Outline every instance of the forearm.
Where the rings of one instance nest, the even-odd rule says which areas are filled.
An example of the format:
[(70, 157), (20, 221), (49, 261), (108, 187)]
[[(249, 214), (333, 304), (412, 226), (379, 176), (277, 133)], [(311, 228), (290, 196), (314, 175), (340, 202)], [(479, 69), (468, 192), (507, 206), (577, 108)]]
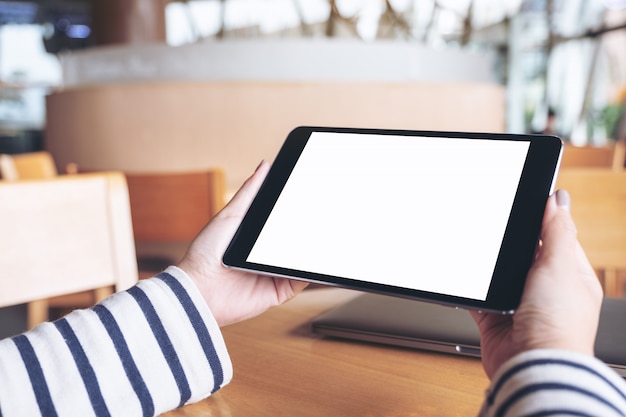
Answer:
[(55, 415), (92, 415), (132, 416), (153, 415), (205, 398), (228, 382), (232, 376), (232, 367), (220, 331), (207, 306), (189, 278), (180, 269), (170, 268), (167, 273), (142, 281), (130, 290), (116, 294), (91, 309), (77, 311), (54, 323), (44, 323), (32, 331), (0, 342), (0, 415)]
[(481, 411), (481, 417), (494, 416), (510, 417), (515, 416), (545, 415), (598, 416), (622, 416), (626, 414), (626, 384), (622, 378), (599, 360), (582, 354), (558, 350), (537, 350), (523, 353), (504, 364), (494, 377)]

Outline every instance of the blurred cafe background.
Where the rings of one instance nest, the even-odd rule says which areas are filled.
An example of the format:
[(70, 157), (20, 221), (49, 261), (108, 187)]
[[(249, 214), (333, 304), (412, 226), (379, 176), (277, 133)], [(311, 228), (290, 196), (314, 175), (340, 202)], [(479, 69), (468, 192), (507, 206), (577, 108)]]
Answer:
[[(31, 0), (0, 0), (0, 152), (13, 168), (2, 173), (0, 183), (18, 180), (18, 157), (43, 151), (52, 165), (52, 176), (81, 175), (114, 170), (126, 175), (132, 218), (132, 237), (137, 259), (137, 278), (143, 278), (176, 261), (196, 232), (227, 200), (262, 158), (271, 161), (291, 128), (305, 124), (431, 130), (458, 130), (556, 134), (567, 144), (562, 167), (590, 165), (623, 172), (626, 134), (626, 0)], [(579, 221), (581, 238), (592, 257), (609, 295), (622, 297), (626, 239), (626, 188), (623, 178), (605, 204), (595, 193), (590, 199), (617, 212), (617, 221), (603, 213), (612, 235), (607, 249), (599, 243), (606, 235), (596, 217), (591, 220), (591, 232), (587, 235), (584, 218)], [(26, 327), (27, 303), (0, 303), (0, 321), (7, 335)], [(175, 195), (188, 208), (197, 207), (200, 213), (159, 211), (164, 197)], [(0, 233), (7, 246), (11, 244), (2, 225), (0, 213)], [(11, 260), (0, 252), (0, 271)], [(86, 302), (61, 303), (63, 311)]]
[[(578, 145), (587, 144), (602, 145), (616, 138), (626, 93), (626, 6), (623, 0), (436, 0), (196, 0), (178, 1), (156, 0), (42, 0), (34, 1), (0, 1), (0, 151), (10, 153), (44, 148), (46, 117), (45, 96), (52, 91), (92, 83), (182, 78), (209, 79), (292, 79), (300, 77), (331, 77), (365, 79), (369, 76), (392, 80), (410, 77), (422, 81), (470, 78), (463, 72), (483, 72), (480, 79), (500, 84), (507, 88), (506, 130), (513, 132), (537, 132), (549, 130)], [(296, 51), (314, 47), (320, 58), (332, 53), (343, 55), (371, 54), (373, 60), (389, 60), (390, 64), (376, 63), (377, 69), (352, 68), (350, 75), (328, 62), (311, 62)], [(466, 65), (420, 71), (394, 67), (390, 63), (406, 64), (400, 60), (410, 54), (414, 62), (405, 65), (421, 66), (420, 57), (427, 59), (434, 53), (466, 60)], [(182, 59), (195, 61), (199, 67), (180, 68)], [(166, 59), (170, 53), (178, 62)]]

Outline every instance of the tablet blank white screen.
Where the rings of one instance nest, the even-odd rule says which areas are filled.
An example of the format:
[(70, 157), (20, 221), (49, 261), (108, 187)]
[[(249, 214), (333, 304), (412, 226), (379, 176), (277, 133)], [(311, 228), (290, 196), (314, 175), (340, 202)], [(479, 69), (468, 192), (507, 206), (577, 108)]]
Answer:
[(480, 300), (485, 300), (529, 146), (527, 141), (461, 139), (313, 132), (247, 259), (251, 262)]

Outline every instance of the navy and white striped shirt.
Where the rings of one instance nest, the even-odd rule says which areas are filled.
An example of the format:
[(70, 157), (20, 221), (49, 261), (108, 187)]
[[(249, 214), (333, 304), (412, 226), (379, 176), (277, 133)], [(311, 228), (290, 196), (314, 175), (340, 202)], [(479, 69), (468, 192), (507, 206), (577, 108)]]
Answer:
[(533, 350), (518, 355), (503, 365), (497, 372), (487, 393), (481, 412), (481, 416), (511, 417), (516, 416), (592, 416), (597, 417), (626, 416), (626, 384), (623, 378), (599, 360), (584, 354), (560, 350)]
[(0, 342), (0, 416), (152, 416), (205, 398), (229, 382), (232, 376), (232, 368), (220, 330), (198, 290), (184, 272), (172, 266), (156, 277), (142, 281), (127, 291), (116, 294), (91, 309), (76, 311), (53, 323), (45, 323), (27, 333)]
[[(206, 398), (232, 379), (232, 366), (218, 326), (193, 282), (179, 268), (171, 267), (156, 277), (142, 281), (127, 291), (116, 294), (91, 309), (77, 311), (54, 323), (44, 323), (28, 333), (0, 341), (0, 417), (25, 416), (152, 416)], [(518, 355), (503, 366), (493, 380), (480, 413), (480, 417), (547, 416), (626, 416), (626, 384), (623, 379), (599, 360), (585, 355), (559, 350), (535, 350)]]

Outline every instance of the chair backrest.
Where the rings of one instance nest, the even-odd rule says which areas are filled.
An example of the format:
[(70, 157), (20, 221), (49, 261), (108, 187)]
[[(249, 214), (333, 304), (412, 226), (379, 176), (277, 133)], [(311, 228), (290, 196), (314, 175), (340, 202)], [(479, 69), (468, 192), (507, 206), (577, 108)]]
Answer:
[(92, 174), (66, 175), (47, 179), (16, 181), (0, 181), (0, 286), (0, 306), (6, 306), (54, 296), (112, 285), (118, 290), (126, 289), (137, 282), (138, 276), (127, 188), (124, 175), (118, 171)]
[(54, 159), (50, 153), (46, 151), (41, 151), (12, 155), (4, 154), (0, 155), (0, 176), (6, 180), (17, 180), (30, 179), (49, 178), (57, 175), (57, 170)]
[(560, 170), (557, 181), (557, 188), (564, 188), (570, 193), (572, 200), (572, 215), (576, 223), (579, 239), (591, 263), (596, 269), (605, 270), (626, 270), (626, 171), (614, 171), (610, 169), (594, 168), (570, 168)]
[(579, 168), (586, 167), (607, 168), (611, 168), (614, 163), (616, 147), (612, 145), (610, 146), (597, 147), (591, 146), (580, 146), (566, 145), (564, 148), (561, 164), (561, 168)]
[(226, 185), (224, 172), (218, 168), (199, 172), (176, 173), (126, 174), (128, 184), (135, 241), (170, 242), (190, 242), (204, 226), (225, 204)]

